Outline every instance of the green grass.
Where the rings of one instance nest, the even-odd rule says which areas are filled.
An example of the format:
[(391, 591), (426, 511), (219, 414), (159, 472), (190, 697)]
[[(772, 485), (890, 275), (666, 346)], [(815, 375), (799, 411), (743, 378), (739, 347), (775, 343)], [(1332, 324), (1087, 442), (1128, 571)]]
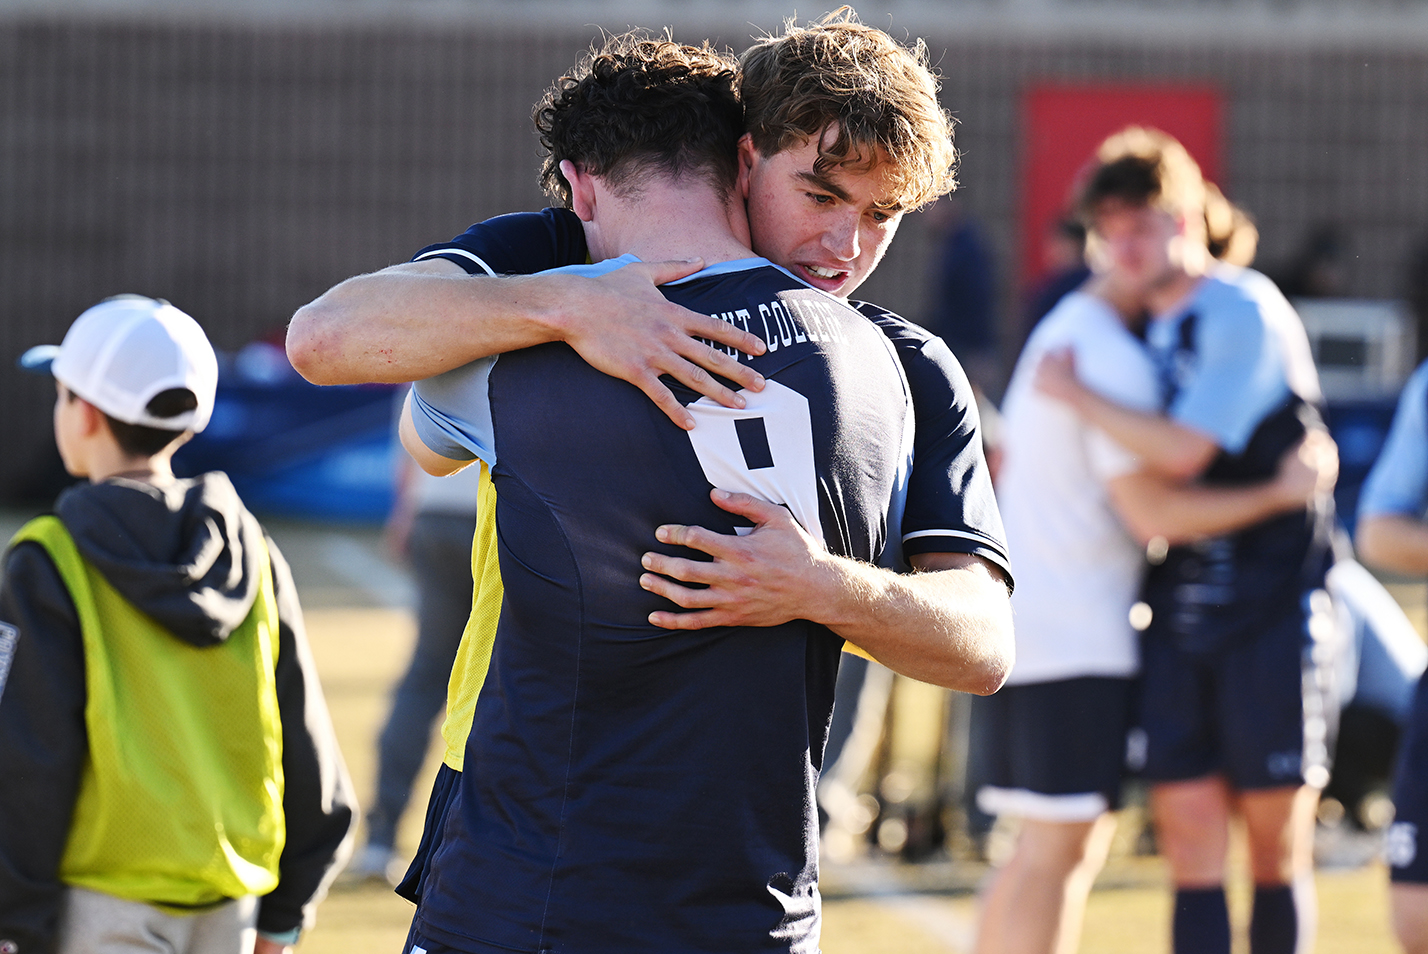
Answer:
[[(387, 693), (407, 662), (415, 632), (410, 614), (402, 611), (364, 608), (321, 608), (308, 611), (308, 628), (341, 745), (361, 799), (373, 793), (375, 739), (388, 709)], [(824, 902), (823, 954), (943, 954), (968, 950), (976, 919), (976, 898), (964, 890), (959, 894), (938, 893), (938, 869), (899, 874), (897, 867), (878, 866), (881, 890), (902, 882), (917, 886), (906, 893), (860, 897), (844, 889)], [(1169, 896), (1160, 860), (1124, 856), (1115, 858), (1101, 880), (1106, 885), (1092, 894), (1081, 949), (1089, 954), (1160, 954), (1168, 951)], [(1319, 872), (1320, 922), (1318, 951), (1322, 954), (1392, 954), (1397, 951), (1388, 928), (1386, 876), (1376, 865), (1355, 870)], [(352, 951), (399, 952), (414, 908), (379, 884), (336, 887), (320, 907), (318, 925), (300, 944), (302, 954), (345, 954)], [(435, 744), (414, 789), (413, 801), (399, 831), (398, 848), (411, 853), (419, 840), (422, 812), (438, 760)], [(1248, 905), (1246, 886), (1233, 883), (1232, 910), (1242, 933)], [(974, 884), (979, 871), (965, 869), (944, 879), (946, 886)], [(848, 881), (830, 870), (829, 883)]]

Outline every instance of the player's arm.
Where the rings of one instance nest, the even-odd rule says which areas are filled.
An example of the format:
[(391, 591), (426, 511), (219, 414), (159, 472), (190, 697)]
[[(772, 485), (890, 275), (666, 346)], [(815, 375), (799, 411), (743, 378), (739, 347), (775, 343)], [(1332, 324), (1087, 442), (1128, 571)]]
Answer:
[(11, 941), (20, 952), (52, 950), (55, 943), (64, 889), (57, 872), (68, 836), (88, 744), (84, 713), (86, 699), (84, 650), (77, 613), (53, 563), (38, 544), (24, 543), (14, 548), (6, 559), (0, 593), (0, 760), (5, 780), (0, 785), (0, 942)]
[(720, 534), (700, 527), (665, 525), (655, 533), (660, 542), (690, 547), (711, 555), (712, 561), (691, 560), (650, 552), (644, 556), (641, 586), (692, 612), (656, 612), (649, 617), (652, 624), (671, 629), (693, 629), (714, 626), (769, 626), (804, 618), (826, 626), (890, 668), (914, 678), (961, 691), (987, 695), (1000, 687), (1010, 670), (1014, 654), (1009, 594), (1004, 570), (979, 556), (960, 553), (920, 553), (911, 558), (916, 573), (900, 574), (829, 553), (802, 529), (787, 510), (745, 494), (714, 490), (711, 497), (719, 507), (752, 520), (756, 528), (744, 536)]
[(762, 377), (738, 359), (698, 339), (706, 339), (756, 356), (764, 351), (762, 339), (731, 324), (669, 303), (655, 287), (699, 270), (700, 262), (636, 263), (598, 277), (556, 273), (499, 277), (470, 275), (459, 265), (440, 258), (398, 265), (343, 281), (295, 313), (286, 336), (288, 358), (305, 378), (320, 385), (421, 380), (482, 358), (549, 342), (566, 342), (596, 369), (638, 386), (677, 424), (689, 429), (694, 421), (659, 377), (667, 375), (728, 407), (743, 407), (743, 398), (715, 378), (720, 375), (740, 388), (762, 389)]
[(1387, 439), (1361, 490), (1355, 537), (1357, 551), (1364, 562), (1377, 568), (1410, 575), (1428, 574), (1428, 525), (1423, 518), (1428, 499), (1428, 364), (1423, 364), (1415, 373), (1403, 390)]
[(1130, 408), (1106, 397), (1086, 386), (1077, 376), (1074, 353), (1068, 350), (1046, 354), (1036, 369), (1035, 386), (1041, 392), (1072, 407), (1081, 418), (1141, 458), (1146, 468), (1172, 480), (1188, 480), (1201, 474), (1220, 450), (1213, 436), (1162, 415)]
[(1400, 514), (1378, 514), (1361, 519), (1357, 524), (1355, 538), (1357, 550), (1363, 562), (1377, 568), (1407, 575), (1420, 576), (1428, 574), (1428, 525), (1422, 519)]
[(1178, 545), (1235, 531), (1283, 513), (1298, 511), (1331, 494), (1338, 472), (1337, 449), (1326, 432), (1315, 430), (1282, 457), (1274, 479), (1237, 487), (1212, 487), (1180, 483), (1150, 470), (1139, 470), (1109, 479), (1106, 484), (1111, 504), (1132, 536), (1143, 544), (1160, 537), (1169, 545)]
[(429, 474), (441, 477), (448, 476), (474, 463), (474, 459), (456, 459), (446, 456), (429, 446), (418, 431), (414, 418), (413, 405), (413, 395), (409, 393), (404, 404), (399, 423), (399, 438), (403, 447), (416, 463)]

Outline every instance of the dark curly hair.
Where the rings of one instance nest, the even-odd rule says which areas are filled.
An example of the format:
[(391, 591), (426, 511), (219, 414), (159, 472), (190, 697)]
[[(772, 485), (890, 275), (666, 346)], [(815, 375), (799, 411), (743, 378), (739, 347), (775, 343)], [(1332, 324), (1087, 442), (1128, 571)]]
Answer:
[(696, 173), (721, 190), (733, 189), (737, 178), (737, 143), (743, 132), (743, 113), (736, 87), (737, 64), (732, 55), (712, 49), (707, 43), (696, 48), (636, 31), (609, 38), (601, 49), (594, 49), (568, 74), (555, 81), (535, 110), (534, 119), (546, 157), (540, 179), (545, 190), (570, 205), (570, 186), (558, 169), (561, 161), (570, 160), (590, 174), (601, 176), (616, 190), (637, 188), (641, 177), (653, 171), (676, 177)]

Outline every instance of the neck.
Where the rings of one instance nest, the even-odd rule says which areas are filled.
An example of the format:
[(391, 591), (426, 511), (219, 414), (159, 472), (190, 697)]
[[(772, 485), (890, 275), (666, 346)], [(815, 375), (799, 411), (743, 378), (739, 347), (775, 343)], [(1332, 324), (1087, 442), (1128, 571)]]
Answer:
[(91, 457), (87, 469), (89, 480), (93, 483), (99, 483), (112, 478), (121, 477), (157, 485), (169, 483), (175, 480), (171, 465), (172, 452), (163, 452), (152, 457), (130, 457), (115, 446), (110, 453), (98, 452)]
[(602, 188), (597, 200), (595, 216), (584, 224), (592, 258), (598, 261), (629, 253), (647, 261), (702, 259), (707, 265), (751, 256), (747, 217), (740, 203), (704, 183), (676, 182), (655, 177), (640, 184), (638, 192), (622, 197)]

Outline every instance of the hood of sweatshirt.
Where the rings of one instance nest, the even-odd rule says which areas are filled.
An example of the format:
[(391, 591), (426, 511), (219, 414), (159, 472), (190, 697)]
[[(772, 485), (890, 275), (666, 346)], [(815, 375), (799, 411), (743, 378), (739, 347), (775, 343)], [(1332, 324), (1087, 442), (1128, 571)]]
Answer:
[(158, 486), (123, 478), (72, 487), (59, 496), (56, 510), (84, 558), (126, 599), (179, 638), (197, 647), (220, 644), (245, 620), (257, 596), (265, 550), (262, 528), (242, 503), (227, 477), (220, 472)]

